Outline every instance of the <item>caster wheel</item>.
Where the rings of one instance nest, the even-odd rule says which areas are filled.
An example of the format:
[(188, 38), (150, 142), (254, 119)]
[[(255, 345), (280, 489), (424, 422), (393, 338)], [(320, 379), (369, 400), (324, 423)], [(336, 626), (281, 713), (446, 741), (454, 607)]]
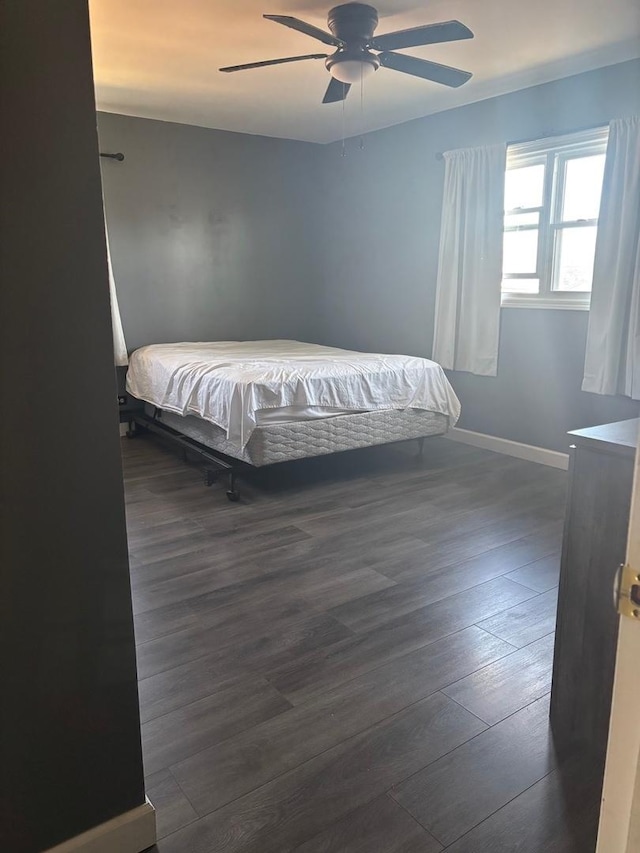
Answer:
[(125, 434), (128, 439), (134, 439), (136, 436), (136, 431), (134, 430), (128, 429)]
[(239, 493), (236, 491), (228, 490), (227, 492), (226, 490), (226, 495), (229, 501), (234, 502), (238, 502), (240, 497)]

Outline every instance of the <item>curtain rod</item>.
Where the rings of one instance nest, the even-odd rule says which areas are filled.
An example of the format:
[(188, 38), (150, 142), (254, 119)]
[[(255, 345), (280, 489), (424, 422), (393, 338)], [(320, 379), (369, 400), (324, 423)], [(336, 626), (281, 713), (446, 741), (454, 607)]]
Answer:
[(125, 158), (124, 154), (120, 152), (116, 153), (99, 152), (99, 156), (102, 157), (116, 160), (122, 162)]
[[(601, 125), (589, 125), (567, 130), (557, 130), (553, 129), (543, 131), (539, 136), (533, 137), (528, 137), (516, 140), (511, 140), (506, 143), (507, 147), (532, 142), (549, 138), (583, 132), (590, 130), (598, 130), (608, 127), (608, 123)], [(438, 160), (443, 160), (444, 156), (443, 152), (437, 152), (434, 157)]]

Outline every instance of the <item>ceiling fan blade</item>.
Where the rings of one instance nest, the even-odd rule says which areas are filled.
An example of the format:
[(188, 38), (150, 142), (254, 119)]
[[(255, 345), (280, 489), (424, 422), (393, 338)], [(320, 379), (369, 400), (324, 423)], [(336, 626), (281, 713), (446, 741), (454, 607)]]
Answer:
[(382, 66), (404, 73), (452, 87), (458, 87), (464, 84), (472, 77), (471, 73), (423, 59), (391, 52), (385, 52), (378, 55)]
[(326, 58), (328, 54), (311, 54), (264, 61), (255, 62), (220, 68), (219, 71), (224, 72), (232, 72), (281, 64), (311, 59), (317, 59)]
[(331, 79), (322, 102), (323, 104), (339, 102), (345, 100), (351, 86), (351, 84), (342, 82), (332, 77)]
[(473, 32), (457, 20), (438, 23), (383, 34), (374, 38), (371, 44), (372, 48), (378, 50), (393, 50), (473, 38)]
[(318, 40), (326, 44), (337, 47), (341, 46), (343, 42), (327, 32), (294, 17), (282, 15), (272, 15), (264, 14), (263, 18), (274, 21)]

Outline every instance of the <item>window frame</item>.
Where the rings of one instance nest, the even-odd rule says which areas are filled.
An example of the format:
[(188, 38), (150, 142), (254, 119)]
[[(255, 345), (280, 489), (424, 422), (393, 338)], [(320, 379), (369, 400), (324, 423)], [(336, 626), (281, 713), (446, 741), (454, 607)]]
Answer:
[(538, 225), (503, 225), (503, 232), (538, 230), (536, 270), (525, 273), (502, 274), (502, 281), (537, 278), (540, 286), (539, 293), (535, 294), (501, 292), (501, 306), (509, 307), (549, 308), (571, 310), (589, 310), (592, 291), (564, 291), (555, 289), (559, 272), (559, 255), (557, 247), (566, 229), (580, 227), (597, 227), (598, 219), (561, 220), (567, 164), (570, 160), (588, 156), (605, 154), (608, 140), (608, 127), (604, 126), (576, 133), (508, 146), (506, 170), (542, 164), (545, 166), (542, 200), (540, 206), (528, 208), (516, 208), (504, 211), (505, 221), (508, 216), (537, 213)]

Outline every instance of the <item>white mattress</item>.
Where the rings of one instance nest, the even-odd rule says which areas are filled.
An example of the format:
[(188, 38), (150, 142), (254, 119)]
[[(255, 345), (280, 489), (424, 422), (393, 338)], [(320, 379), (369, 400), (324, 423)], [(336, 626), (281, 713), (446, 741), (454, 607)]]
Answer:
[(221, 428), (232, 445), (243, 449), (266, 411), (278, 410), (277, 418), (286, 418), (297, 409), (296, 420), (358, 412), (413, 409), (442, 414), (452, 427), (459, 417), (460, 404), (441, 367), (434, 362), (417, 357), (356, 352), (295, 341), (274, 340), (161, 344), (142, 347), (131, 354), (126, 387), (132, 395), (165, 411), (183, 416), (195, 415)]

